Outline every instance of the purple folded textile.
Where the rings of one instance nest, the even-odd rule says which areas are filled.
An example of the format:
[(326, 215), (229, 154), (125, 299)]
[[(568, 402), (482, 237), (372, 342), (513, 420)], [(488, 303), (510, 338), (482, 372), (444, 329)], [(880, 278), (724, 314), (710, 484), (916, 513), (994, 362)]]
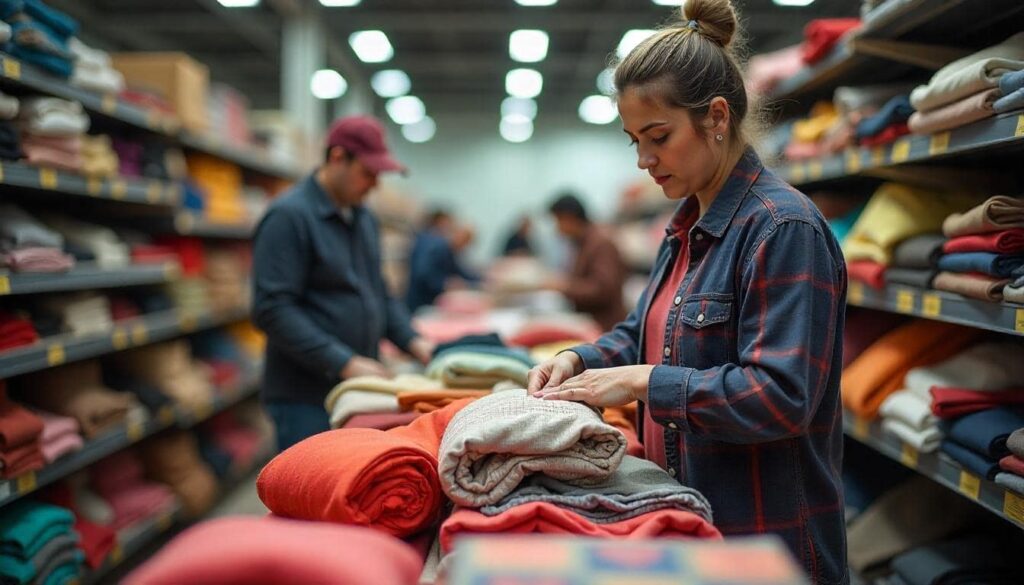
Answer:
[(75, 259), (58, 248), (32, 247), (27, 247), (0, 254), (0, 263), (15, 272), (36, 272), (47, 273), (66, 272), (75, 266)]

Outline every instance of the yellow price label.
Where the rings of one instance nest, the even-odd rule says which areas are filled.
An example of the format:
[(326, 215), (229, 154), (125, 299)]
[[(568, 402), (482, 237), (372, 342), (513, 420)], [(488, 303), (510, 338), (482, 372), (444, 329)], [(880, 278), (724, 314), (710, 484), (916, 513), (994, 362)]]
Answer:
[(871, 157), (871, 161), (874, 166), (880, 166), (884, 164), (886, 159), (886, 151), (884, 147), (879, 146), (872, 149)]
[(40, 185), (45, 189), (56, 189), (58, 185), (58, 175), (56, 170), (51, 168), (42, 168), (39, 172), (39, 177)]
[(1015, 331), (1020, 333), (1024, 333), (1024, 309), (1016, 309), (1015, 316)]
[(797, 163), (790, 166), (790, 173), (791, 181), (795, 183), (799, 183), (806, 180), (806, 172), (804, 166), (801, 164)]
[(929, 155), (935, 155), (945, 153), (948, 149), (950, 141), (950, 132), (944, 132), (937, 134), (933, 134), (930, 139), (929, 146)]
[(897, 293), (897, 311), (904, 313), (912, 313), (914, 309), (915, 299), (915, 295), (913, 291), (905, 290), (899, 290)]
[(860, 152), (858, 151), (852, 150), (847, 152), (846, 157), (846, 171), (851, 174), (855, 174), (860, 172), (862, 168)]
[(112, 565), (117, 565), (121, 563), (124, 557), (123, 547), (118, 542), (110, 552), (110, 560)]
[(172, 523), (173, 519), (171, 514), (164, 512), (157, 520), (157, 526), (159, 531), (163, 532), (170, 528)]
[(56, 343), (58, 344), (51, 344), (47, 350), (47, 363), (51, 366), (55, 366), (64, 363), (66, 356), (65, 350), (62, 344)]
[(138, 345), (145, 344), (148, 340), (148, 330), (145, 324), (140, 323), (133, 326), (131, 332), (131, 337), (133, 344)]
[(911, 142), (907, 139), (900, 139), (893, 145), (891, 158), (894, 163), (906, 162), (910, 157), (911, 147)]
[(3, 182), (4, 178), (4, 169), (2, 164), (0, 164), (0, 182)]
[(863, 283), (856, 281), (850, 282), (849, 288), (848, 301), (858, 306), (864, 302), (865, 292)]
[(1024, 136), (1024, 114), (1019, 114), (1014, 136), (1019, 137)]
[(819, 161), (812, 161), (808, 166), (807, 172), (810, 180), (818, 180), (822, 178), (823, 174), (823, 164)]
[(117, 100), (116, 95), (109, 93), (103, 95), (101, 103), (101, 110), (105, 113), (109, 114), (113, 113), (116, 109), (117, 104)]
[(8, 295), (11, 291), (11, 287), (9, 277), (5, 275), (0, 275), (0, 295)]
[(854, 419), (853, 432), (855, 437), (861, 439), (865, 439), (869, 436), (870, 430), (870, 425), (869, 421), (861, 417), (857, 417)]
[(169, 425), (173, 423), (175, 419), (175, 415), (173, 407), (169, 406), (162, 406), (158, 413), (158, 418), (159, 422), (163, 425)]
[(147, 188), (147, 200), (152, 203), (156, 202), (160, 199), (162, 190), (162, 186), (159, 182), (155, 181), (151, 181)]
[(959, 489), (961, 493), (975, 500), (979, 499), (980, 491), (980, 478), (966, 471), (961, 471), (959, 482)]
[(938, 317), (941, 313), (941, 298), (938, 294), (932, 293), (924, 293), (922, 296), (922, 314), (927, 317)]
[(101, 193), (102, 189), (102, 182), (98, 179), (94, 177), (87, 178), (87, 193), (91, 196), (97, 196)]
[(35, 490), (38, 484), (35, 472), (28, 472), (17, 477), (16, 481), (18, 493), (23, 495)]
[(124, 329), (117, 327), (112, 334), (112, 344), (115, 350), (119, 351), (128, 347), (128, 335)]
[(21, 63), (18, 61), (8, 57), (4, 59), (3, 68), (5, 76), (11, 79), (18, 80), (21, 76)]
[(919, 454), (918, 450), (911, 445), (904, 443), (902, 447), (900, 459), (901, 463), (908, 467), (915, 468), (918, 466)]
[(127, 191), (127, 187), (126, 183), (122, 180), (115, 180), (111, 182), (111, 196), (115, 199), (123, 199), (125, 196)]
[(1019, 523), (1024, 523), (1024, 497), (1018, 495), (1010, 490), (1006, 490), (1004, 498), (1003, 511), (1005, 516)]
[(141, 440), (144, 434), (144, 425), (137, 421), (133, 421), (128, 426), (126, 430), (126, 435), (130, 441), (135, 442)]

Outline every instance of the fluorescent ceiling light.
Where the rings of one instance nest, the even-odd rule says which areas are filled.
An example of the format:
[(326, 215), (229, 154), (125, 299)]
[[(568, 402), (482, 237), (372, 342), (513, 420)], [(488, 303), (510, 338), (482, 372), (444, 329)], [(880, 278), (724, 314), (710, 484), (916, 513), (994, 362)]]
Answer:
[(529, 140), (533, 133), (533, 125), (531, 121), (523, 117), (517, 116), (511, 116), (513, 117), (503, 118), (499, 126), (499, 131), (502, 137), (509, 142), (520, 143)]
[(549, 38), (546, 32), (539, 30), (517, 30), (512, 32), (509, 38), (509, 53), (512, 59), (520, 62), (531, 63), (543, 61), (547, 54), (549, 42)]
[(348, 86), (347, 82), (337, 71), (329, 69), (323, 69), (315, 72), (311, 78), (310, 85), (311, 92), (317, 99), (334, 99), (342, 96), (347, 90)]
[(597, 77), (596, 84), (597, 88), (602, 94), (611, 95), (615, 93), (614, 77), (615, 73), (614, 68), (607, 68), (600, 73)]
[(386, 35), (382, 31), (376, 30), (362, 31), (353, 33), (349, 38), (349, 43), (359, 59), (366, 63), (378, 63), (385, 62), (391, 59), (394, 53), (393, 48)]
[(516, 0), (517, 4), (524, 6), (550, 6), (556, 4), (558, 0)]
[(424, 103), (418, 97), (412, 96), (404, 96), (388, 100), (385, 107), (388, 114), (394, 122), (401, 125), (412, 124), (419, 122), (425, 117), (426, 112)]
[(591, 95), (582, 100), (578, 110), (580, 118), (585, 122), (592, 124), (608, 124), (614, 121), (618, 116), (618, 112), (615, 104), (612, 99), (607, 96), (601, 95)]
[(517, 116), (522, 116), (532, 121), (536, 117), (538, 109), (537, 104), (533, 99), (512, 97), (507, 97), (502, 101), (501, 108), (501, 113), (502, 117)]
[(404, 137), (409, 141), (415, 143), (426, 143), (434, 137), (436, 130), (436, 125), (433, 119), (428, 116), (424, 116), (420, 121), (411, 124), (403, 125), (401, 130)]
[(796, 7), (803, 7), (812, 4), (815, 0), (773, 0), (774, 4), (779, 6)]
[(361, 0), (318, 0), (322, 5), (328, 7), (350, 7), (358, 5), (361, 3)]
[(662, 6), (682, 6), (685, 2), (685, 0), (653, 0), (654, 4)]
[(650, 29), (632, 29), (625, 33), (619, 43), (616, 51), (617, 55), (620, 59), (624, 58), (637, 46), (656, 32)]
[(376, 94), (383, 98), (388, 98), (399, 97), (408, 93), (411, 88), (411, 82), (407, 74), (403, 71), (395, 69), (377, 71), (371, 78), (371, 85)]
[(217, 0), (221, 5), (225, 7), (231, 8), (252, 7), (258, 5), (260, 0)]
[(533, 98), (537, 96), (542, 92), (543, 86), (543, 77), (538, 71), (530, 69), (515, 69), (508, 72), (506, 79), (506, 90), (508, 94), (514, 97), (525, 98)]

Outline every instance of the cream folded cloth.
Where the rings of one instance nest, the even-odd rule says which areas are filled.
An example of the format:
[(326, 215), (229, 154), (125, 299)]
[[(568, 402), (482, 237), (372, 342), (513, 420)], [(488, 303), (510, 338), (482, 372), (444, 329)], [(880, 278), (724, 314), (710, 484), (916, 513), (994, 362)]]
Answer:
[(620, 431), (605, 423), (595, 411), (581, 403), (537, 399), (520, 389), (488, 395), (467, 406), (452, 418), (443, 435), (438, 455), (440, 479), (443, 491), (456, 505), (473, 508), (497, 503), (516, 489), (524, 478), (538, 472), (574, 485), (591, 485), (604, 481), (616, 471), (625, 453), (627, 441)]
[(1024, 32), (1012, 36), (1002, 42), (950, 63), (935, 73), (927, 85), (918, 86), (911, 94), (910, 101), (917, 111), (929, 111), (998, 85), (999, 79), (1004, 73), (1024, 69)]

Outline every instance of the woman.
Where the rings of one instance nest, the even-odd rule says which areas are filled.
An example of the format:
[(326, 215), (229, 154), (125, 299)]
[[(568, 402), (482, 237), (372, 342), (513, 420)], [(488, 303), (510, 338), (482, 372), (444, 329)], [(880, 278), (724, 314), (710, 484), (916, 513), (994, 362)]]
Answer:
[(762, 166), (741, 128), (748, 107), (746, 90), (730, 46), (738, 21), (729, 0), (689, 0), (683, 9), (683, 23), (660, 31), (633, 50), (615, 70), (618, 105), (624, 129), (636, 146), (639, 167), (649, 172), (670, 199), (681, 201), (660, 248), (649, 286), (629, 317), (595, 343), (564, 352), (530, 371), (529, 390), (543, 399), (576, 400), (599, 406), (616, 406), (639, 400), (645, 453), (683, 483), (699, 489), (711, 501), (717, 526), (726, 535), (771, 533), (782, 537), (815, 584), (848, 583), (841, 483), (842, 435), (839, 390), (846, 279), (841, 251), (823, 218), (807, 198)]

